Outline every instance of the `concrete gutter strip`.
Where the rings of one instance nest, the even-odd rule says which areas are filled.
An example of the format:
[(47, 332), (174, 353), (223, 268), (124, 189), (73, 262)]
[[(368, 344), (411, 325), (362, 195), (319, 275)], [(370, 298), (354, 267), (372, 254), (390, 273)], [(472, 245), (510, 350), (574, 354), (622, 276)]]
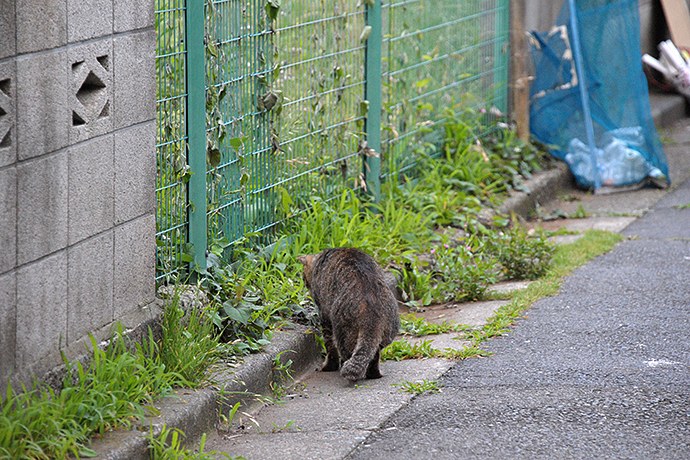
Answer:
[(507, 198), (499, 208), (500, 212), (506, 214), (514, 213), (525, 218), (536, 209), (539, 204), (544, 203), (554, 198), (555, 191), (562, 190), (571, 187), (574, 180), (572, 175), (565, 164), (558, 161), (552, 169), (535, 174), (526, 184), (527, 188), (530, 192), (515, 191)]
[(178, 428), (184, 432), (187, 440), (196, 440), (204, 433), (214, 429), (219, 417), (219, 411), (228, 411), (237, 402), (241, 402), (244, 411), (261, 402), (258, 396), (270, 394), (272, 381), (279, 382), (280, 376), (274, 372), (275, 359), (280, 359), (282, 363), (292, 360), (290, 368), (296, 378), (317, 368), (321, 360), (321, 347), (317, 342), (313, 332), (302, 326), (296, 326), (290, 330), (276, 331), (271, 342), (263, 352), (247, 356), (239, 366), (232, 369), (216, 370), (212, 376), (213, 386), (196, 390), (188, 389), (181, 389), (155, 403), (158, 415), (148, 417), (129, 431), (120, 430), (108, 432), (102, 437), (94, 440), (90, 447), (98, 453), (97, 459), (120, 460), (131, 460), (148, 459), (148, 438), (151, 428), (155, 437), (160, 434), (164, 426)]

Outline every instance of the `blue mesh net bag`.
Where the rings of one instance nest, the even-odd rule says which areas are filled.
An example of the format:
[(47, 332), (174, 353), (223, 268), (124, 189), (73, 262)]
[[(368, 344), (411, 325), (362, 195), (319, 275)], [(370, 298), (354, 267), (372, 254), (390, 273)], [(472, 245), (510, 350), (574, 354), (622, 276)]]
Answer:
[(638, 0), (566, 0), (556, 25), (551, 31), (531, 33), (531, 48), (536, 77), (532, 83), (530, 93), (531, 104), (530, 119), (532, 134), (540, 141), (550, 146), (553, 155), (567, 163), (580, 187), (597, 190), (603, 187), (627, 186), (650, 183), (662, 187), (669, 184), (667, 162), (652, 119), (647, 85), (641, 62)]

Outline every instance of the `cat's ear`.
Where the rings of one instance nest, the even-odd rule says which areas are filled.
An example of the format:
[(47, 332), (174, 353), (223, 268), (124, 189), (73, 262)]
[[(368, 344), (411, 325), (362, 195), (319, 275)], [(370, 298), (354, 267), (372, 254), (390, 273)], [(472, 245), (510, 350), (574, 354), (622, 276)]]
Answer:
[(310, 267), (312, 263), (314, 258), (314, 255), (305, 255), (303, 256), (299, 256), (298, 255), (297, 260), (306, 267)]

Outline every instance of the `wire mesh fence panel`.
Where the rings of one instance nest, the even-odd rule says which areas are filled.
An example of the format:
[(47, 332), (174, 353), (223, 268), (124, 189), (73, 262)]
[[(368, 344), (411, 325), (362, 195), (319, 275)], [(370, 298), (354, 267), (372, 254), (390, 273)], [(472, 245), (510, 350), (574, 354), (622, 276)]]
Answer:
[(345, 187), (356, 187), (361, 184), (362, 164), (358, 151), (360, 142), (363, 138), (364, 102), (364, 45), (362, 35), (364, 28), (364, 8), (351, 0), (303, 0), (283, 3), (278, 18), (276, 38), (276, 52), (279, 64), (275, 86), (282, 94), (282, 109), (276, 127), (280, 141), (278, 185), (291, 200), (299, 204), (316, 195), (326, 199), (334, 197)]
[[(378, 172), (372, 174), (363, 158), (374, 153), (367, 148), (367, 132), (381, 132), (382, 176), (394, 178), (396, 173), (411, 172), (420, 146), (431, 143), (439, 146), (443, 138), (442, 122), (447, 110), (461, 107), (506, 109), (507, 87), (508, 0), (384, 0), (376, 9), (374, 27), (370, 26), (371, 1), (309, 0), (282, 2), (271, 0), (205, 0), (200, 4), (179, 0), (156, 0), (158, 133), (157, 142), (158, 167), (157, 194), (158, 280), (184, 271), (188, 262), (205, 260), (207, 250), (222, 247), (249, 234), (260, 235), (259, 243), (270, 243), (272, 229), (298, 210), (307, 208), (312, 197), (331, 200), (347, 189), (365, 189), (372, 178), (378, 185)], [(372, 110), (382, 100), (383, 113), (380, 125), (372, 126)], [(372, 53), (372, 37), (384, 37)], [(205, 114), (198, 112), (200, 100), (205, 106)], [(372, 83), (382, 76), (382, 87)], [(377, 77), (367, 80), (373, 69)], [(200, 208), (205, 218), (197, 218)]]
[(156, 206), (157, 230), (156, 236), (157, 248), (157, 279), (173, 275), (185, 268), (184, 256), (188, 240), (186, 183), (189, 177), (189, 169), (187, 165), (186, 103), (185, 68), (186, 63), (185, 32), (185, 0), (156, 0), (155, 24), (157, 36), (156, 49), (157, 96), (157, 128), (156, 147), (157, 151)]
[(443, 138), (442, 121), (447, 110), (458, 110), (458, 106), (477, 109), (495, 107), (504, 112), (507, 98), (508, 14), (508, 0), (391, 0), (383, 2), (384, 38), (383, 65), (384, 116), (383, 127), (384, 175), (403, 174), (414, 166), (418, 150), (428, 144), (439, 145)]
[(207, 229), (210, 245), (220, 241), (231, 242), (250, 232), (261, 231), (272, 225), (275, 205), (274, 183), (275, 179), (274, 150), (271, 143), (270, 83), (272, 70), (272, 30), (264, 8), (265, 1), (213, 0), (206, 3), (206, 117), (208, 166), (207, 177), (208, 220)]

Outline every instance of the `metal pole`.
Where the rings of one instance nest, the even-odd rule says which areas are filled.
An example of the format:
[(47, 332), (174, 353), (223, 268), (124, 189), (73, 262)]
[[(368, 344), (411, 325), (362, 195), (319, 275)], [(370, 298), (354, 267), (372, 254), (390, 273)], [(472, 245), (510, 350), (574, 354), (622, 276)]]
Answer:
[(575, 65), (578, 77), (578, 82), (582, 105), (585, 126), (588, 144), (590, 149), (590, 159), (594, 180), (594, 188), (596, 192), (601, 186), (601, 179), (598, 172), (596, 153), (597, 149), (594, 137), (594, 131), (589, 102), (589, 98), (583, 60), (580, 45), (577, 11), (575, 0), (568, 0), (570, 11), (570, 22)]
[(188, 239), (192, 246), (193, 258), (192, 266), (202, 270), (206, 268), (207, 228), (206, 209), (206, 161), (205, 64), (204, 32), (205, 15), (204, 6), (205, 2), (196, 0), (187, 0), (186, 5), (186, 17), (185, 38), (187, 47), (186, 72), (187, 103), (186, 118), (188, 161), (192, 174), (188, 184)]
[(375, 201), (379, 201), (381, 196), (381, 186), (380, 182), (381, 170), (381, 122), (382, 100), (382, 13), (381, 0), (366, 1), (366, 18), (367, 26), (371, 27), (366, 43), (365, 60), (365, 98), (368, 102), (368, 109), (365, 126), (367, 145), (366, 155), (364, 163), (364, 174), (367, 190), (371, 194)]

